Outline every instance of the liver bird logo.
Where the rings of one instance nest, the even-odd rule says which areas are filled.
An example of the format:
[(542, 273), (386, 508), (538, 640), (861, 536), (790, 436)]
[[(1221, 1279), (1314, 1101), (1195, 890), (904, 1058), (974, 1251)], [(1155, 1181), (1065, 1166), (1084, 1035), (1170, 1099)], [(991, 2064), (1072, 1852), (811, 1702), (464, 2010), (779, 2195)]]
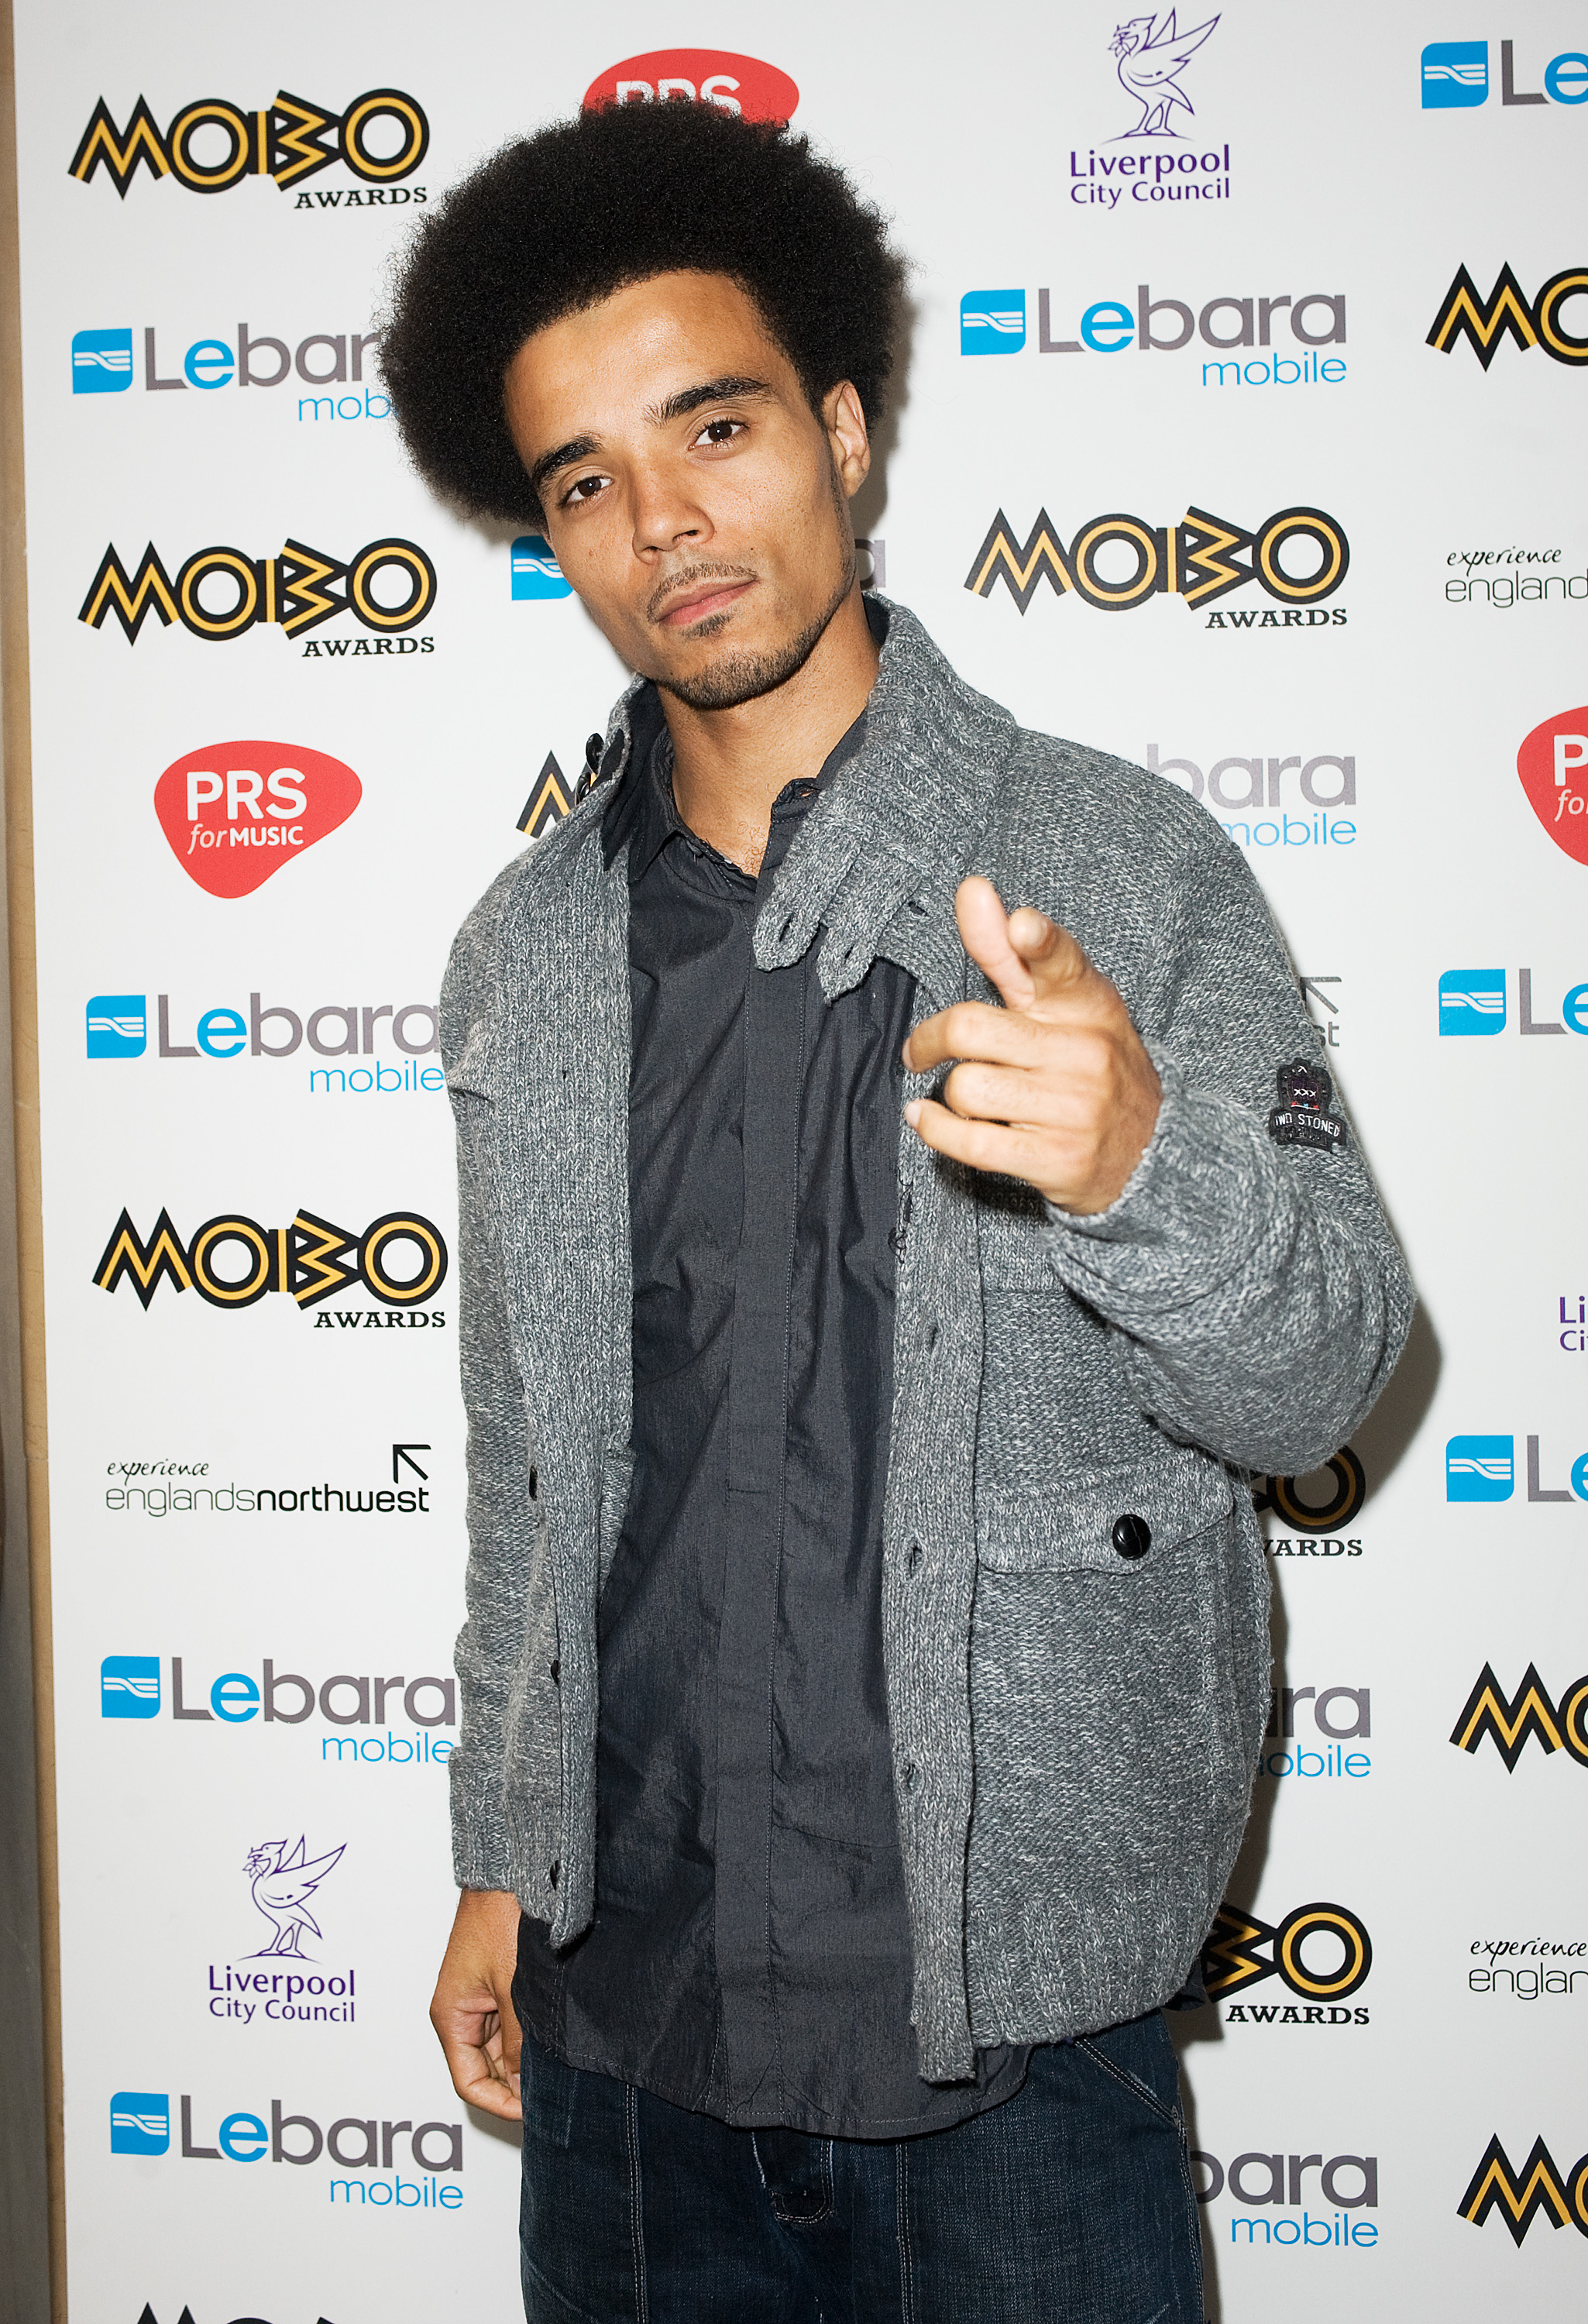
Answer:
[(1218, 14), (1181, 35), (1177, 29), (1176, 12), (1172, 9), (1159, 21), (1148, 14), (1117, 25), (1109, 47), (1117, 59), (1117, 75), (1123, 88), (1142, 106), (1141, 117), (1123, 136), (1172, 136), (1178, 134), (1170, 124), (1170, 115), (1177, 106), (1193, 116), (1195, 108), (1179, 85), (1178, 75), (1220, 23)]
[(345, 1844), (314, 1860), (306, 1860), (306, 1841), (301, 1835), (291, 1853), (285, 1839), (263, 1842), (250, 1849), (243, 1868), (251, 1882), (251, 1892), (256, 1908), (272, 1924), (272, 1938), (255, 1954), (245, 1958), (304, 1958), (300, 1944), (305, 1929), (317, 1938), (322, 1934), (305, 1902), (335, 1868), (345, 1851)]

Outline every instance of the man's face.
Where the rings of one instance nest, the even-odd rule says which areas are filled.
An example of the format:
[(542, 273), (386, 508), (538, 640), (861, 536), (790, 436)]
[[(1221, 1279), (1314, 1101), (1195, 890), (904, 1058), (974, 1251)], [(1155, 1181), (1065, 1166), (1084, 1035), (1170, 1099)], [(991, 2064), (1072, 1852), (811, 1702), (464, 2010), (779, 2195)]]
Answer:
[(767, 692), (799, 669), (854, 583), (854, 549), (847, 503), (870, 466), (863, 418), (853, 387), (836, 387), (814, 413), (789, 360), (769, 338), (752, 300), (725, 276), (680, 272), (651, 277), (533, 334), (505, 374), (505, 410), (511, 435), (541, 500), (549, 543), (568, 581), (627, 665), (699, 710), (725, 707)]

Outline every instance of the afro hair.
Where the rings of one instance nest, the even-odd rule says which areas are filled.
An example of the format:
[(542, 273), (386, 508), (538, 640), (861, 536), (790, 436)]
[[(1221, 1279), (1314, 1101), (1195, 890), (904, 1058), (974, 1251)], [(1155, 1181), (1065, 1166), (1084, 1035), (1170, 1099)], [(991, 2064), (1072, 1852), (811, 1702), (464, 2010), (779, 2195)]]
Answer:
[(905, 272), (876, 210), (861, 200), (844, 175), (783, 124), (749, 122), (710, 103), (671, 102), (605, 106), (509, 143), (449, 192), (420, 226), (398, 267), (380, 358), (396, 418), (414, 464), (435, 490), (472, 515), (540, 523), (543, 517), (504, 421), (504, 375), (516, 353), (537, 329), (660, 272), (697, 271), (730, 276), (757, 305), (770, 336), (788, 355), (814, 409), (840, 381), (852, 381), (869, 420), (880, 417), (892, 365)]

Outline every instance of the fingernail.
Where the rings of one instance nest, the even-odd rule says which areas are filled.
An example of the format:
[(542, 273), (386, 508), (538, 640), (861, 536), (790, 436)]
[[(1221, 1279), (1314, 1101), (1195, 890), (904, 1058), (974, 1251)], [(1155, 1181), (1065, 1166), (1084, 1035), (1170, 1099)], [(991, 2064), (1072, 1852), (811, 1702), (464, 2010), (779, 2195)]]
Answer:
[(904, 1109), (905, 1119), (911, 1128), (917, 1127), (922, 1108), (921, 1100), (912, 1100), (907, 1103)]

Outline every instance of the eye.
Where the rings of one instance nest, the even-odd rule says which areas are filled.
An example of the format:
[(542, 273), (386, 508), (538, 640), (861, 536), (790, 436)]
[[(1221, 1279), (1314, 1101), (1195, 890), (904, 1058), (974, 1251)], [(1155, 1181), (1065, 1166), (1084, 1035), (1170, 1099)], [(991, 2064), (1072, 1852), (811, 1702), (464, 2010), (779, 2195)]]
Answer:
[(728, 443), (743, 431), (745, 424), (741, 420), (727, 419), (717, 419), (706, 424), (697, 439), (697, 444), (716, 446)]
[(579, 478), (561, 497), (560, 505), (566, 507), (586, 504), (605, 490), (610, 479), (598, 474)]

